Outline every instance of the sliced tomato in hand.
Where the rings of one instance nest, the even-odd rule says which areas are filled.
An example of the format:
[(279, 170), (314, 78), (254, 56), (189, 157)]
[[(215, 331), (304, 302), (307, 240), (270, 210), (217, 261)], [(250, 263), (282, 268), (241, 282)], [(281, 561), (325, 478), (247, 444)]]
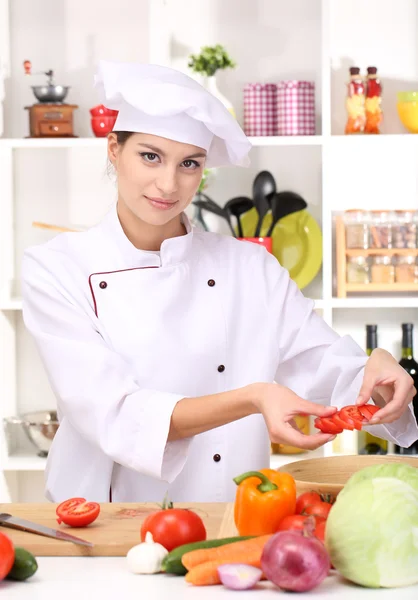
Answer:
[(15, 553), (14, 546), (11, 540), (6, 534), (0, 533), (0, 581), (4, 579), (8, 574), (11, 570), (13, 566), (15, 558)]
[(57, 519), (58, 523), (64, 523), (72, 527), (84, 527), (95, 521), (100, 512), (100, 505), (95, 502), (87, 502), (84, 498), (80, 498), (72, 498), (65, 501), (58, 505), (56, 509)]
[(341, 419), (348, 424), (352, 426), (357, 430), (361, 430), (364, 422), (364, 418), (360, 411), (358, 406), (354, 405), (349, 405), (344, 407), (339, 411)]
[(320, 518), (326, 520), (330, 511), (332, 507), (331, 503), (321, 501), (315, 504), (306, 507), (304, 511), (304, 515), (312, 515)]
[(369, 404), (364, 404), (366, 405), (359, 405), (358, 408), (359, 411), (365, 420), (369, 421), (374, 415), (374, 414), (380, 410), (381, 409), (377, 406)]
[(336, 424), (331, 418), (325, 417), (320, 417), (315, 419), (314, 423), (316, 428), (321, 429), (322, 433), (331, 434), (337, 434), (342, 433), (343, 429)]
[(334, 414), (331, 418), (337, 426), (342, 428), (344, 430), (354, 430), (354, 426), (351, 425), (342, 419), (338, 410), (338, 412)]
[(319, 493), (311, 491), (313, 492), (306, 492), (302, 494), (297, 498), (296, 505), (296, 514), (298, 515), (302, 514), (305, 508), (310, 505), (322, 502), (322, 499)]

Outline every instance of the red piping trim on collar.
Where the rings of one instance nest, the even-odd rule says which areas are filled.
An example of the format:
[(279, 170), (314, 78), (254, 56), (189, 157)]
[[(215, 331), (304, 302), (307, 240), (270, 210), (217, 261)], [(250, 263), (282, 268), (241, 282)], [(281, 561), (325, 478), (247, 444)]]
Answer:
[(157, 266), (152, 266), (148, 267), (140, 267), (118, 270), (114, 271), (102, 272), (93, 273), (89, 275), (89, 285), (91, 292), (94, 305), (94, 310), (96, 317), (98, 317), (97, 304), (92, 284), (91, 278), (95, 275), (104, 275), (123, 272), (137, 270), (149, 269), (156, 268), (160, 268)]

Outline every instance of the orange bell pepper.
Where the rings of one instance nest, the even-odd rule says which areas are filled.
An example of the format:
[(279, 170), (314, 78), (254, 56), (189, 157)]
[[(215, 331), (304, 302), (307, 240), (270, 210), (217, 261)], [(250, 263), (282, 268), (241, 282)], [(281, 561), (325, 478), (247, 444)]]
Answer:
[(236, 497), (234, 509), (234, 521), (240, 536), (246, 536), (250, 535), (259, 536), (275, 533), (280, 523), (284, 517), (295, 514), (296, 506), (296, 486), (295, 481), (291, 475), (286, 473), (280, 473), (272, 469), (263, 469), (259, 471), (250, 471), (234, 478), (234, 481), (237, 485)]

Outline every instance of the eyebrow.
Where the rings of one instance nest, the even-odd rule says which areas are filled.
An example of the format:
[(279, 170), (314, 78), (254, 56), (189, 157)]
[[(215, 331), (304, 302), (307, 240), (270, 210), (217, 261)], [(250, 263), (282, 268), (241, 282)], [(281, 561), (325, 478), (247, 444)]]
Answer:
[[(164, 151), (150, 144), (148, 144), (138, 143), (137, 145), (147, 148), (151, 150), (156, 153), (161, 154), (162, 156), (166, 156), (165, 155)], [(206, 157), (206, 153), (202, 152), (198, 152), (188, 156), (182, 160), (186, 160), (194, 158), (204, 158)]]

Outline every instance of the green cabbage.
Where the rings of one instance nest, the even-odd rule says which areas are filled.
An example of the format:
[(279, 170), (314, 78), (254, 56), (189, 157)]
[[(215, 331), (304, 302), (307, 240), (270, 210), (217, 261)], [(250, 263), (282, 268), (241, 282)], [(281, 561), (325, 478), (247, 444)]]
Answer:
[(403, 464), (389, 463), (367, 467), (354, 474), (337, 497), (336, 502), (329, 514), (326, 527), (325, 543), (333, 566), (348, 580), (367, 587), (381, 587), (390, 588), (410, 585), (418, 583), (418, 468)]

